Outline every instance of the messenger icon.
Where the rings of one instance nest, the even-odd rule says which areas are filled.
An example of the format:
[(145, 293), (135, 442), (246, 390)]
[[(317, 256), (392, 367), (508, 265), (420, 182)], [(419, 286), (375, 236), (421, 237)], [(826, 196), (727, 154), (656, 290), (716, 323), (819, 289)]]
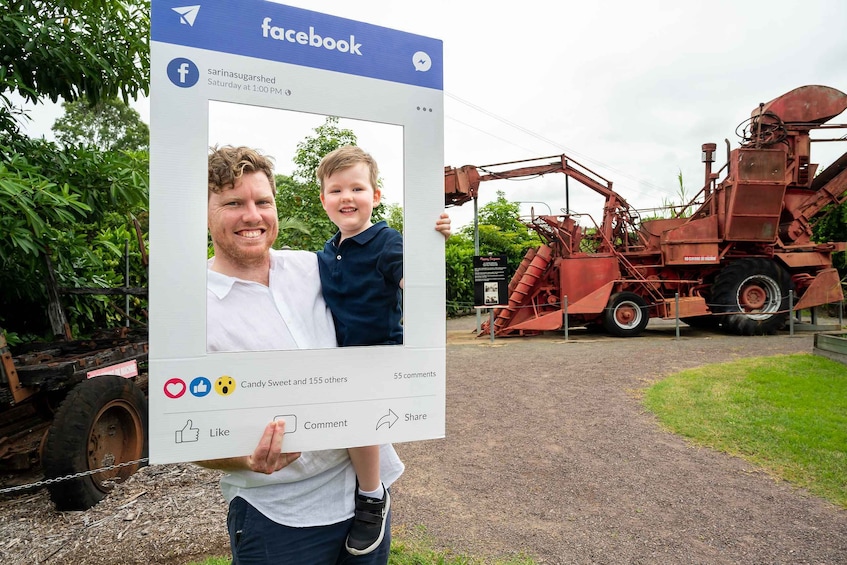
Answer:
[(420, 51), (416, 51), (412, 58), (414, 67), (417, 71), (425, 72), (431, 69), (432, 63), (430, 56), (426, 52)]

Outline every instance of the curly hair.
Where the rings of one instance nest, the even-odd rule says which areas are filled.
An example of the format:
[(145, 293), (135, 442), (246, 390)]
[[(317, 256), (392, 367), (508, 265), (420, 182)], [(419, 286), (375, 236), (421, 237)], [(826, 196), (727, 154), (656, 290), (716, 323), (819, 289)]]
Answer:
[(221, 147), (211, 147), (208, 159), (208, 193), (219, 193), (226, 189), (232, 189), (236, 181), (246, 173), (261, 172), (267, 176), (272, 190), (275, 195), (275, 183), (273, 171), (273, 158), (262, 154), (251, 148), (242, 146), (238, 147), (228, 145)]

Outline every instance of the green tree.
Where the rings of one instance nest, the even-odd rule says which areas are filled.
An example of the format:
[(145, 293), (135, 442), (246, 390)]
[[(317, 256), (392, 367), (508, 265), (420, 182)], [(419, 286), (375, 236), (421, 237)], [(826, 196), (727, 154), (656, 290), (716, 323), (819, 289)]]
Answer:
[[(43, 99), (73, 101), (83, 99), (91, 105), (120, 96), (125, 101), (148, 92), (149, 72), (149, 5), (143, 1), (65, 0), (57, 2), (26, 0), (7, 2), (0, 23), (0, 164), (0, 231), (5, 235), (0, 240), (0, 325), (13, 331), (17, 325), (26, 333), (43, 334), (46, 320), (45, 256), (52, 259), (61, 286), (115, 286), (123, 281), (119, 264), (126, 240), (135, 233), (129, 226), (129, 212), (144, 221), (147, 202), (147, 153), (103, 152), (87, 147), (67, 146), (23, 137), (16, 120), (27, 116), (24, 110), (11, 104), (8, 94), (17, 93), (30, 103), (38, 103)], [(85, 297), (69, 300), (68, 316), (75, 331), (82, 333), (117, 319), (102, 297)]]
[[(0, 143), (5, 162), (0, 167), (0, 232), (7, 234), (0, 242), (0, 326), (29, 334), (44, 335), (48, 329), (44, 308), (47, 302), (45, 257), (49, 257), (55, 268), (59, 287), (107, 287), (123, 285), (123, 258), (125, 242), (130, 240), (133, 270), (130, 286), (144, 286), (146, 279), (135, 232), (130, 222), (131, 217), (139, 218), (142, 228), (146, 228), (148, 153), (102, 152), (86, 148), (62, 148), (43, 140), (26, 140), (27, 155)], [(114, 325), (121, 315), (107, 305), (112, 299), (100, 296), (81, 296), (64, 298), (73, 333), (86, 334), (99, 327)]]
[(0, 24), (0, 130), (8, 134), (19, 133), (15, 118), (23, 111), (13, 106), (6, 94), (16, 92), (29, 102), (36, 103), (45, 97), (55, 102), (60, 98), (69, 101), (85, 98), (91, 103), (119, 96), (126, 102), (142, 93), (147, 94), (149, 86), (149, 3), (141, 0), (60, 0), (13, 0), (6, 2)]
[(520, 220), (520, 204), (515, 202), (511, 202), (506, 199), (504, 191), (498, 190), (496, 193), (496, 200), (485, 205), (480, 208), (478, 216), (480, 225), (488, 225), (495, 226), (505, 232), (516, 232), (527, 231), (526, 227)]
[[(485, 205), (480, 208), (478, 226), (479, 232), (480, 254), (491, 252), (497, 254), (506, 254), (511, 268), (516, 270), (528, 249), (539, 244), (539, 237), (520, 220), (520, 207), (519, 203), (507, 201), (504, 191), (498, 191), (496, 200)], [(464, 227), (463, 233), (469, 238), (473, 238), (473, 226)]]
[[(489, 253), (506, 255), (510, 271), (515, 272), (529, 249), (540, 245), (540, 238), (520, 220), (520, 204), (506, 200), (504, 192), (498, 191), (496, 200), (481, 207), (479, 211), (479, 247), (480, 255), (485, 255)], [(446, 247), (447, 305), (448, 314), (455, 315), (471, 311), (473, 304), (473, 274), (474, 240), (473, 225), (464, 228), (456, 235), (448, 239)]]
[(386, 206), (386, 213), (385, 218), (388, 225), (403, 234), (404, 222), (404, 212), (402, 206), (398, 204), (391, 203)]
[(52, 128), (58, 142), (66, 146), (80, 146), (87, 145), (102, 151), (136, 151), (147, 150), (149, 146), (149, 127), (142, 121), (138, 112), (115, 97), (100, 101), (92, 106), (82, 100), (63, 102), (64, 115), (56, 120)]
[[(288, 215), (288, 210), (280, 209), (278, 203), (279, 233), (273, 247), (279, 249), (286, 247), (292, 247), (292, 241), (297, 238), (301, 237), (305, 238), (311, 236), (311, 229), (308, 223), (300, 219)], [(277, 200), (279, 200), (279, 195), (282, 191), (287, 195), (299, 193), (301, 191), (300, 184), (296, 182), (293, 178), (285, 175), (275, 175), (275, 184), (277, 188)]]
[[(847, 201), (837, 206), (831, 205), (824, 208), (823, 213), (816, 221), (813, 227), (813, 239), (818, 242), (826, 242), (830, 241), (839, 242), (847, 241)], [(843, 282), (847, 276), (847, 252), (837, 252), (832, 255), (833, 260), (833, 264), (838, 270), (840, 276)]]
[(446, 279), (446, 310), (449, 317), (469, 313), (473, 310), (474, 282), (473, 266), (474, 248), (473, 238), (461, 233), (448, 238), (445, 245)]

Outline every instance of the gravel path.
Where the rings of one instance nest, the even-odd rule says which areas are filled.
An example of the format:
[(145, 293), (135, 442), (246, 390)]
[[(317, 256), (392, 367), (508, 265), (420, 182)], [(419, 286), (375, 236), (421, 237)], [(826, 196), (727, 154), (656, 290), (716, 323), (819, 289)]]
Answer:
[[(421, 527), (437, 546), (461, 553), (493, 558), (523, 553), (544, 564), (601, 563), (797, 563), (830, 564), (847, 563), (847, 512), (771, 477), (740, 459), (694, 447), (665, 431), (640, 407), (640, 392), (651, 382), (677, 370), (740, 357), (812, 351), (811, 334), (740, 338), (682, 329), (682, 339), (674, 339), (674, 326), (652, 322), (642, 338), (616, 339), (575, 330), (566, 342), (563, 335), (491, 340), (473, 337), (474, 318), (448, 322), (447, 439), (396, 445), (408, 469), (393, 489), (394, 531)], [(145, 467), (97, 506), (85, 512), (55, 513), (44, 491), (0, 498), (0, 561), (5, 564), (58, 563), (96, 564), (185, 563), (207, 553), (227, 553), (223, 502), (217, 490), (217, 473), (188, 465)]]
[(453, 333), (448, 358), (447, 440), (400, 445), (398, 449), (409, 470), (396, 487), (395, 523), (406, 527), (424, 523), (427, 532), (443, 547), (479, 555), (501, 555), (523, 551), (541, 563), (805, 563), (826, 564), (847, 563), (847, 512), (775, 479), (742, 460), (696, 447), (662, 430), (640, 404), (639, 394), (650, 382), (681, 369), (740, 357), (812, 351), (812, 335), (739, 338), (684, 329), (677, 342), (673, 326), (651, 324), (645, 336), (633, 339), (615, 339), (574, 331), (567, 343), (562, 335), (519, 339), (460, 339)]

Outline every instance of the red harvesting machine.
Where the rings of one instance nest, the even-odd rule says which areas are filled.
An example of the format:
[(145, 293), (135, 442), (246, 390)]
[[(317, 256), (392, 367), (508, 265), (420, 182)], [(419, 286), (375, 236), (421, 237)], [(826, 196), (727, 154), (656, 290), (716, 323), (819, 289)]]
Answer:
[(458, 206), (476, 197), (481, 182), (562, 173), (605, 197), (602, 221), (586, 228), (577, 223), (578, 214), (534, 216), (527, 226), (537, 232), (544, 243), (528, 252), (510, 282), (508, 306), (495, 310), (494, 329), (497, 336), (529, 335), (563, 328), (566, 307), (569, 326), (599, 326), (620, 337), (640, 335), (651, 316), (670, 320), (678, 316), (692, 326), (715, 327), (743, 335), (773, 333), (784, 327), (791, 312), (789, 293), (793, 290), (795, 311), (844, 300), (841, 284), (831, 259), (833, 252), (846, 250), (847, 242), (813, 242), (812, 225), (828, 205), (837, 205), (847, 200), (847, 152), (820, 173), (810, 159), (810, 130), (847, 127), (827, 122), (847, 109), (847, 95), (833, 88), (813, 85), (799, 87), (754, 109), (741, 134), (743, 141), (735, 150), (727, 143), (726, 165), (712, 173), (717, 145), (704, 143), (705, 185), (684, 209), (694, 213), (641, 221), (639, 213), (611, 188), (613, 184), (565, 155), (477, 167), (445, 168), (445, 204)]

